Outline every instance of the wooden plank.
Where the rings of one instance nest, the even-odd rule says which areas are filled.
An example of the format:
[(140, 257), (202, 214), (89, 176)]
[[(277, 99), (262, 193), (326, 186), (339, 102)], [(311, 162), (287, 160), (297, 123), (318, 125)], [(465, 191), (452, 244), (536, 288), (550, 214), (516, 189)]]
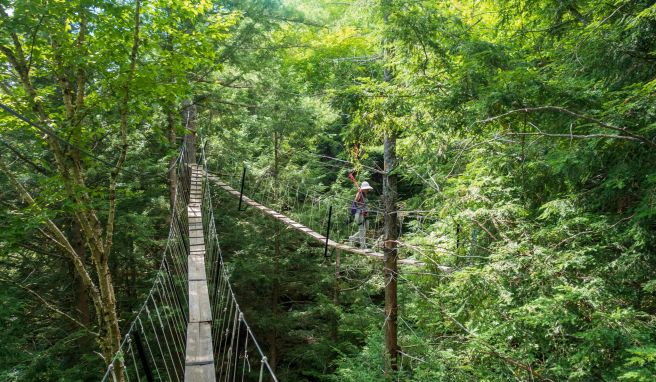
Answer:
[(205, 258), (204, 253), (199, 255), (195, 254), (190, 254), (188, 257), (188, 268), (189, 272), (188, 279), (191, 281), (207, 280), (206, 279)]
[(204, 243), (199, 245), (194, 245), (190, 246), (190, 252), (197, 253), (205, 253), (206, 249), (205, 248)]
[(207, 322), (211, 321), (211, 312), (207, 284), (206, 280), (195, 280), (197, 281), (189, 280), (189, 322)]
[(187, 330), (187, 343), (185, 360), (185, 364), (190, 366), (195, 365), (213, 364), (212, 338), (211, 333), (211, 324), (208, 322), (200, 322), (198, 323), (189, 323)]
[(325, 236), (324, 236), (313, 231), (309, 231), (311, 232), (307, 232), (308, 234), (309, 235), (316, 239), (320, 240), (321, 241), (325, 241)]
[(213, 364), (208, 364), (206, 365), (201, 365), (185, 366), (185, 382), (215, 382), (215, 369)]
[(202, 237), (190, 237), (189, 240), (190, 244), (192, 247), (202, 245), (204, 245), (204, 238)]
[(189, 237), (192, 238), (200, 238), (204, 237), (204, 232), (201, 225), (201, 228), (195, 229), (191, 229), (191, 226), (189, 232)]

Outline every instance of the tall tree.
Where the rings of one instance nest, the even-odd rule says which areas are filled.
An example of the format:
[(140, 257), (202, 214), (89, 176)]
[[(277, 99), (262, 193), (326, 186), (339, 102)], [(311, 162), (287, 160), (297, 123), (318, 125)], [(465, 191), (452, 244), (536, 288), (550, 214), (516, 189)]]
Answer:
[[(81, 149), (84, 127), (88, 122), (86, 100), (91, 69), (86, 62), (70, 58), (87, 56), (95, 33), (102, 33), (108, 25), (90, 20), (93, 11), (87, 4), (75, 2), (62, 5), (45, 4), (45, 9), (53, 15), (43, 16), (35, 28), (34, 36), (46, 34), (50, 41), (50, 46), (41, 45), (35, 53), (35, 41), (28, 35), (20, 35), (26, 25), (20, 25), (21, 17), (37, 5), (30, 3), (16, 3), (11, 9), (12, 17), (5, 7), (0, 8), (0, 15), (4, 20), (4, 39), (0, 49), (19, 78), (23, 93), (13, 92), (7, 95), (18, 101), (22, 98), (36, 116), (45, 133), (44, 137), (54, 158), (57, 171), (62, 180), (65, 192), (75, 206), (74, 217), (90, 250), (94, 272), (93, 276), (88, 272), (81, 252), (75, 249), (61, 228), (51, 219), (46, 220), (46, 229), (42, 230), (42, 234), (62, 249), (74, 264), (77, 274), (91, 298), (100, 330), (99, 340), (103, 356), (108, 363), (119, 347), (121, 337), (118, 318), (116, 299), (109, 262), (113, 241), (116, 207), (116, 191), (118, 179), (124, 164), (128, 150), (129, 108), (139, 46), (140, 4), (138, 0), (132, 6), (133, 15), (131, 48), (129, 54), (119, 67), (123, 70), (117, 103), (118, 107), (120, 142), (117, 147), (119, 155), (110, 174), (108, 185), (108, 201), (105, 224), (101, 223), (100, 212), (93, 205), (85, 174), (85, 149)], [(34, 53), (51, 58), (47, 68), (51, 71), (55, 83), (61, 93), (63, 110), (59, 123), (62, 128), (57, 128), (48, 111), (49, 107), (44, 101), (47, 94), (35, 84), (35, 76), (40, 77), (46, 73), (35, 72), (37, 64)], [(6, 166), (2, 165), (1, 169), (9, 179), (27, 205), (37, 209), (41, 208), (30, 193)], [(75, 20), (70, 20), (70, 13), (75, 12)], [(67, 142), (60, 137), (65, 134), (69, 137)], [(25, 48), (26, 43), (32, 44), (28, 52)], [(73, 22), (77, 28), (71, 32)]]

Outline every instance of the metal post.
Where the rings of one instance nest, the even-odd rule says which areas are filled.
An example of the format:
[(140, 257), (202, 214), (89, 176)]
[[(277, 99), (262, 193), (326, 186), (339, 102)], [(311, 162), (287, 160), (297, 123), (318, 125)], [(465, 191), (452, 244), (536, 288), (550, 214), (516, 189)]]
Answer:
[(328, 244), (331, 227), (332, 209), (332, 204), (329, 208), (328, 224), (327, 227), (326, 238), (324, 252), (324, 258), (327, 258)]
[(135, 341), (136, 346), (138, 354), (144, 370), (148, 382), (154, 382), (154, 380), (152, 372), (146, 356), (145, 350), (143, 346), (139, 332), (135, 329), (131, 334)]
[(460, 223), (457, 223), (456, 228), (456, 254), (458, 255), (460, 251), (460, 233), (461, 227)]
[(240, 197), (239, 202), (238, 211), (242, 211), (243, 194), (244, 188), (245, 178), (246, 172), (246, 168), (244, 165), (243, 169), (241, 181), (240, 192)]

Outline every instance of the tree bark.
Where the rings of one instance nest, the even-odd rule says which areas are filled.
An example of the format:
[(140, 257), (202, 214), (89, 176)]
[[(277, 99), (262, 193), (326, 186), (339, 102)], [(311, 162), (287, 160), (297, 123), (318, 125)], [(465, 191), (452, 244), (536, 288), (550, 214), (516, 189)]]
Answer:
[[(392, 380), (398, 368), (398, 330), (397, 321), (398, 307), (397, 284), (398, 262), (398, 251), (397, 244), (400, 231), (400, 224), (397, 213), (397, 176), (393, 174), (396, 164), (396, 132), (393, 127), (388, 127), (384, 137), (384, 164), (383, 187), (384, 219), (384, 270), (385, 292), (385, 347), (386, 353), (385, 372), (387, 380)], [(383, 48), (384, 70), (384, 81), (388, 83), (392, 82), (392, 74), (387, 66), (388, 52), (386, 47)], [(388, 2), (383, 0), (383, 10), (384, 24), (388, 24)]]
[[(76, 272), (75, 277), (76, 305), (76, 309), (79, 316), (79, 321), (88, 327), (91, 322), (91, 314), (89, 308), (88, 290), (80, 278), (80, 277)], [(78, 222), (74, 221), (72, 225), (72, 234), (71, 243), (80, 260), (85, 263), (86, 253), (85, 245), (80, 226)], [(85, 340), (84, 342), (85, 346), (87, 344)]]
[(195, 105), (192, 100), (185, 100), (183, 103), (183, 122), (185, 126), (185, 134), (184, 143), (186, 147), (186, 157), (187, 163), (192, 164), (196, 163), (196, 152), (195, 148), (196, 140), (196, 124), (197, 110)]

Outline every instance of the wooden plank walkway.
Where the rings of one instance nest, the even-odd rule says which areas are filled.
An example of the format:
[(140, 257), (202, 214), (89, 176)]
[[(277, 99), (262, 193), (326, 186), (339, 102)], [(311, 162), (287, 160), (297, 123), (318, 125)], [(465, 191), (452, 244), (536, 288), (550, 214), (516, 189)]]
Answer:
[(188, 266), (189, 320), (187, 330), (185, 365), (185, 382), (215, 382), (215, 371), (212, 344), (211, 325), (212, 320), (205, 266), (205, 253), (204, 236), (202, 220), (202, 183), (203, 169), (195, 165), (191, 165), (191, 183), (189, 204), (187, 208), (188, 215), (190, 251), (188, 255)]
[[(242, 194), (243, 202), (284, 223), (289, 227), (305, 234), (322, 243), (326, 243), (326, 237), (299, 223), (292, 219), (253, 200)], [(340, 250), (350, 253), (376, 258), (381, 260), (385, 257), (383, 254), (367, 249), (356, 248), (352, 246), (336, 242), (332, 240), (328, 240), (328, 246)], [(208, 174), (208, 179), (228, 193), (238, 198), (240, 197), (240, 192), (234, 189), (222, 181), (214, 175)], [(399, 259), (399, 264), (421, 266), (425, 264), (420, 261), (411, 259)], [(452, 269), (448, 267), (439, 266), (441, 270), (448, 272)]]

